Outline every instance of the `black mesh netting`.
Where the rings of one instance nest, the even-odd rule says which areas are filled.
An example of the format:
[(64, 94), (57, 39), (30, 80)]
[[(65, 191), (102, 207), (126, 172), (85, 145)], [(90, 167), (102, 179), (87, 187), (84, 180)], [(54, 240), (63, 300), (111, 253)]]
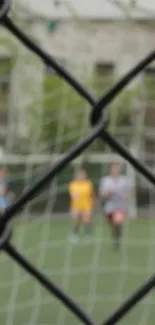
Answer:
[[(121, 144), (107, 131), (108, 121), (108, 111), (107, 106), (131, 81), (136, 76), (149, 64), (155, 59), (155, 51), (153, 51), (145, 58), (140, 62), (115, 85), (112, 88), (105, 96), (98, 100), (92, 96), (90, 92), (78, 81), (55, 61), (52, 56), (48, 55), (42, 48), (37, 45), (29, 38), (16, 26), (8, 15), (11, 4), (9, 0), (0, 0), (0, 18), (2, 26), (6, 28), (11, 33), (30, 50), (34, 52), (47, 65), (52, 67), (57, 73), (61, 77), (77, 91), (92, 107), (90, 114), (90, 122), (92, 126), (92, 131), (87, 138), (83, 139), (69, 149), (49, 171), (40, 179), (22, 194), (5, 212), (1, 217), (0, 222), (0, 248), (32, 276), (53, 295), (57, 298), (83, 323), (90, 325), (95, 324), (95, 323), (87, 313), (83, 310), (65, 293), (50, 280), (39, 270), (28, 261), (23, 255), (18, 252), (11, 242), (11, 237), (12, 231), (10, 223), (16, 214), (18, 212), (39, 193), (44, 186), (49, 182), (70, 162), (87, 148), (95, 139), (100, 138), (116, 151), (121, 156), (125, 159), (140, 173), (144, 176), (155, 186), (155, 176), (148, 170), (146, 166), (133, 157), (127, 149)], [(129, 299), (124, 302), (122, 306), (118, 309), (105, 321), (103, 321), (103, 325), (112, 325), (117, 323), (141, 300), (142, 300), (155, 285), (155, 275), (154, 275), (136, 291)]]

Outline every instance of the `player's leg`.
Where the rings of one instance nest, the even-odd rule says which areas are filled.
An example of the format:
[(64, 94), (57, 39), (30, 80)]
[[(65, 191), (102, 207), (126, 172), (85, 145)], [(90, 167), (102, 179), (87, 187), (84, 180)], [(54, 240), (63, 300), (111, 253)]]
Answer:
[(90, 237), (92, 234), (92, 209), (90, 208), (86, 209), (85, 209), (82, 214), (82, 221), (84, 230), (84, 234), (86, 237)]
[(75, 240), (77, 239), (80, 227), (81, 222), (80, 213), (80, 212), (76, 210), (72, 210), (71, 213), (71, 222), (72, 224), (71, 237), (74, 241)]
[(105, 216), (110, 228), (111, 235), (112, 241), (114, 247), (117, 248), (119, 247), (120, 240), (120, 236), (121, 230), (120, 223), (119, 225), (115, 223), (114, 214), (112, 213), (107, 213)]
[(115, 248), (119, 249), (121, 245), (122, 233), (122, 224), (116, 225), (117, 224), (113, 224), (112, 227), (113, 239), (113, 243)]
[(122, 211), (115, 211), (112, 216), (112, 225), (113, 239), (114, 247), (118, 249), (120, 248), (122, 240), (123, 232), (123, 225), (125, 217), (125, 213)]
[(113, 216), (113, 214), (111, 213), (107, 213), (106, 212), (105, 217), (108, 223), (110, 230), (113, 243), (114, 241), (114, 236), (115, 238), (114, 231)]

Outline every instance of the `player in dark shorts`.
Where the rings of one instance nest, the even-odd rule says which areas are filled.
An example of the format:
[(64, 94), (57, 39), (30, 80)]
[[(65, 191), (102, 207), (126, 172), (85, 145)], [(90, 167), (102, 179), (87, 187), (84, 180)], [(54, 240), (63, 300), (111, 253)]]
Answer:
[(103, 205), (105, 215), (110, 225), (112, 233), (113, 243), (115, 248), (119, 248), (121, 243), (123, 223), (127, 215), (129, 198), (131, 193), (131, 182), (129, 178), (121, 174), (121, 167), (119, 163), (113, 163), (110, 168), (110, 174), (107, 176), (102, 178), (100, 182), (99, 194)]

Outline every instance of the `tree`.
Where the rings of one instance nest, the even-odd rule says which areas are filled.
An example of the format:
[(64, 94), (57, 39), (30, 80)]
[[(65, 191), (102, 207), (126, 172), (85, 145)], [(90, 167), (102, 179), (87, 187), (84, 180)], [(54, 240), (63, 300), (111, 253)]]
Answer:
[(85, 135), (87, 131), (88, 127), (86, 121), (88, 113), (88, 106), (85, 100), (80, 97), (75, 91), (56, 75), (48, 75), (45, 79), (43, 87), (43, 95), (42, 101), (40, 105), (40, 112), (38, 111), (38, 107), (37, 102), (29, 107), (29, 118), (31, 126), (30, 134), (32, 138), (32, 133), (36, 132), (36, 125), (34, 129), (37, 119), (37, 114), (39, 119), (39, 114), (42, 121), (39, 126), (40, 130), (40, 135), (39, 140), (48, 150), (52, 151), (55, 149), (55, 145), (62, 152), (66, 150), (69, 146), (76, 142), (80, 135), (81, 137)]
[[(84, 137), (88, 133), (89, 127), (89, 114), (91, 113), (91, 109), (83, 98), (79, 95), (68, 85), (55, 74), (51, 75), (47, 75), (45, 79), (43, 87), (44, 89), (44, 95), (40, 106), (40, 110), (39, 112), (37, 102), (32, 105), (29, 109), (30, 137), (35, 133), (38, 125), (38, 146), (37, 150), (42, 150), (38, 148), (44, 147), (45, 150), (53, 152), (54, 150), (64, 152), (69, 147), (78, 141), (80, 137)], [(117, 135), (118, 130), (123, 132), (123, 130), (131, 132), (132, 119), (134, 107), (133, 103), (138, 93), (137, 89), (132, 90), (126, 90), (108, 107), (109, 113), (109, 130), (115, 135)], [(92, 79), (93, 89), (98, 97), (106, 93), (107, 89), (113, 84), (113, 80), (109, 78), (109, 84), (106, 78), (106, 82), (100, 78), (98, 79)], [(100, 141), (96, 141), (94, 145), (88, 150), (103, 151), (104, 147)], [(86, 79), (84, 83), (88, 83)]]

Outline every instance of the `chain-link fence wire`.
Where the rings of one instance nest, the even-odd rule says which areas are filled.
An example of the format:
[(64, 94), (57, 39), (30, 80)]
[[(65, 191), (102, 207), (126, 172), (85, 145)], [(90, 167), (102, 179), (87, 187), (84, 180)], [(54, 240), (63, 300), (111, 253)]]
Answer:
[[(112, 88), (105, 96), (98, 100), (92, 96), (90, 92), (78, 81), (69, 73), (65, 69), (60, 67), (58, 63), (40, 47), (37, 45), (20, 30), (14, 23), (8, 15), (11, 4), (11, 0), (0, 0), (0, 23), (30, 50), (34, 52), (44, 63), (52, 67), (56, 72), (62, 78), (76, 90), (92, 107), (90, 114), (90, 122), (92, 126), (92, 132), (84, 139), (83, 139), (69, 149), (55, 164), (47, 173), (27, 190), (11, 205), (7, 209), (1, 216), (0, 221), (0, 248), (13, 260), (25, 270), (37, 281), (53, 295), (58, 299), (83, 323), (89, 325), (94, 325), (95, 323), (87, 313), (79, 307), (77, 303), (49, 279), (38, 269), (33, 265), (12, 245), (11, 240), (12, 231), (11, 226), (11, 222), (17, 212), (18, 212), (40, 192), (46, 184), (52, 180), (64, 167), (87, 148), (94, 140), (98, 138), (105, 142), (116, 152), (125, 159), (141, 174), (155, 186), (155, 177), (149, 169), (144, 165), (132, 156), (128, 150), (121, 144), (107, 131), (108, 121), (108, 105), (143, 69), (155, 59), (155, 51), (153, 51), (145, 58), (140, 62), (115, 85)], [(135, 291), (131, 297), (124, 302), (122, 306), (115, 311), (106, 321), (103, 321), (103, 325), (114, 325), (120, 320), (155, 287), (155, 274), (148, 281)]]

